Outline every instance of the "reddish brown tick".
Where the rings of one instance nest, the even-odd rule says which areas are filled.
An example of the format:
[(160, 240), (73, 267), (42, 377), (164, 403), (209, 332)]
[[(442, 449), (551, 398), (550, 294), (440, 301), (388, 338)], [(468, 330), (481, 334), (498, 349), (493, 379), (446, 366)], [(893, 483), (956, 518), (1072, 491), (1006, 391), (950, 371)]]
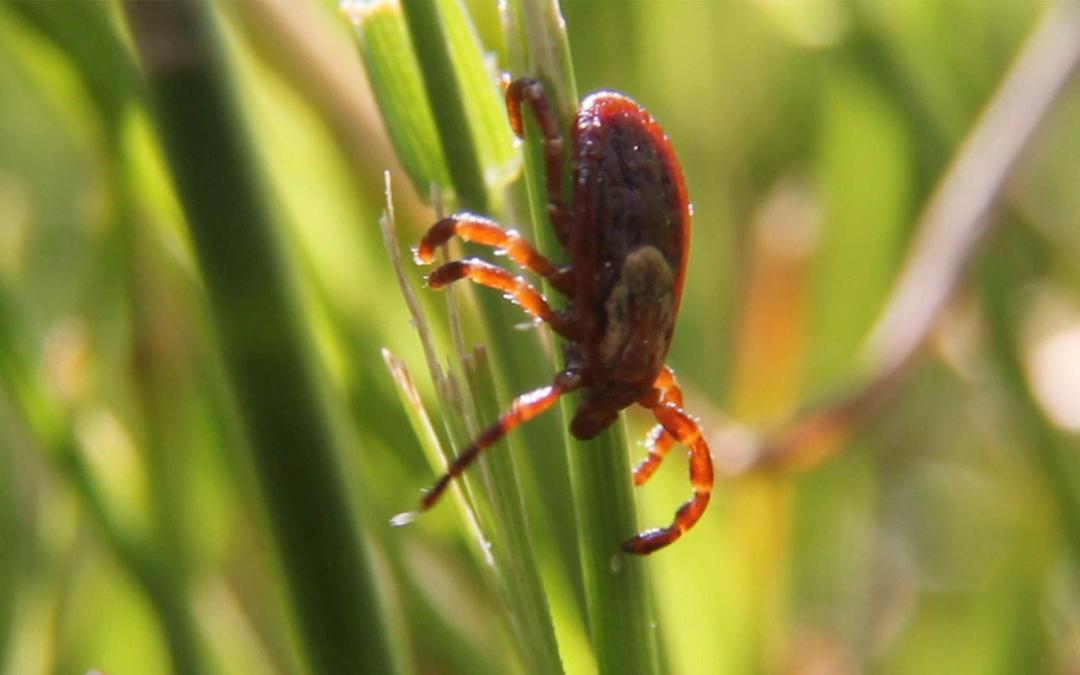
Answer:
[[(554, 311), (542, 294), (523, 279), (479, 259), (447, 262), (427, 277), (433, 289), (464, 278), (502, 291), (537, 319), (545, 322), (566, 339), (565, 367), (552, 384), (516, 398), (509, 411), (459, 454), (448, 470), (423, 497), (419, 512), (433, 507), (453, 478), (461, 474), (479, 454), (519, 425), (547, 410), (565, 393), (581, 390), (581, 400), (569, 430), (583, 441), (597, 435), (615, 421), (620, 411), (635, 402), (652, 411), (659, 424), (648, 434), (648, 456), (634, 471), (634, 483), (641, 486), (655, 471), (676, 441), (689, 447), (692, 496), (677, 512), (672, 525), (642, 532), (621, 545), (626, 552), (647, 555), (675, 541), (699, 519), (708, 504), (713, 483), (713, 469), (709, 449), (697, 422), (682, 409), (682, 395), (671, 370), (665, 365), (684, 283), (689, 241), (690, 207), (682, 172), (669, 140), (647, 111), (631, 99), (613, 92), (598, 92), (585, 99), (576, 114), (571, 137), (572, 203), (568, 206), (562, 198), (564, 145), (557, 115), (540, 81), (524, 78), (510, 83), (505, 96), (513, 132), (523, 136), (521, 102), (529, 104), (541, 131), (545, 156), (548, 210), (559, 243), (570, 252), (571, 265), (557, 267), (512, 230), (504, 230), (487, 218), (469, 213), (458, 213), (433, 224), (416, 249), (418, 262), (432, 263), (436, 248), (454, 236), (501, 250), (519, 265), (548, 280), (552, 287), (569, 298), (568, 308)], [(396, 522), (405, 522), (414, 514), (403, 514)]]

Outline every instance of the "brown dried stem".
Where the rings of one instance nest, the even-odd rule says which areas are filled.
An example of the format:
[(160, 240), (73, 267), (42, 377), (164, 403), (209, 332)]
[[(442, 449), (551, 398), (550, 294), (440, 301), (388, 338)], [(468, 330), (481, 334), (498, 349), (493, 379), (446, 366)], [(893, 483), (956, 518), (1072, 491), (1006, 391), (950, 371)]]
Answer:
[(739, 456), (722, 457), (720, 463), (731, 475), (753, 470), (785, 470), (813, 467), (838, 451), (859, 422), (874, 413), (902, 381), (964, 278), (978, 246), (998, 222), (992, 213), (1001, 201), (1010, 174), (1080, 62), (1080, 3), (1064, 2), (1050, 7), (1028, 40), (936, 189), (919, 222), (915, 242), (892, 293), (862, 352), (864, 378), (853, 390), (812, 407), (780, 430), (755, 437)]

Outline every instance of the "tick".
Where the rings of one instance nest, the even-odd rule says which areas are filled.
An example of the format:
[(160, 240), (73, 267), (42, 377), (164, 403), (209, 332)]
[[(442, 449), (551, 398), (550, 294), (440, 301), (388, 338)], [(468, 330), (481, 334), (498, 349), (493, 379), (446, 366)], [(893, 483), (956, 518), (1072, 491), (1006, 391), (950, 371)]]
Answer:
[[(415, 249), (418, 263), (431, 264), (437, 247), (454, 237), (496, 248), (520, 266), (544, 278), (569, 301), (566, 309), (554, 310), (543, 295), (524, 279), (480, 259), (450, 261), (431, 272), (427, 283), (434, 289), (464, 278), (500, 291), (566, 339), (564, 367), (552, 384), (515, 398), (509, 411), (464, 449), (424, 496), (417, 512), (432, 508), (449, 485), (483, 452), (519, 425), (550, 409), (565, 393), (581, 391), (581, 398), (569, 430), (580, 440), (592, 439), (615, 421), (620, 411), (636, 403), (652, 411), (658, 423), (647, 436), (648, 456), (634, 469), (634, 485), (646, 483), (676, 442), (688, 446), (692, 497), (679, 508), (671, 525), (642, 532), (621, 545), (626, 553), (649, 554), (674, 542), (700, 518), (708, 504), (713, 483), (713, 469), (709, 449), (698, 422), (682, 409), (682, 394), (671, 369), (665, 365), (683, 289), (689, 245), (690, 206), (681, 169), (670, 142), (652, 116), (631, 98), (605, 90), (586, 97), (576, 114), (571, 134), (572, 199), (569, 205), (563, 199), (564, 141), (553, 105), (539, 80), (524, 78), (510, 84), (505, 95), (510, 124), (519, 137), (523, 136), (522, 103), (530, 106), (543, 136), (548, 210), (558, 241), (569, 253), (570, 265), (556, 266), (516, 232), (474, 213), (458, 213), (434, 223)], [(395, 522), (404, 522), (416, 514), (404, 514)]]

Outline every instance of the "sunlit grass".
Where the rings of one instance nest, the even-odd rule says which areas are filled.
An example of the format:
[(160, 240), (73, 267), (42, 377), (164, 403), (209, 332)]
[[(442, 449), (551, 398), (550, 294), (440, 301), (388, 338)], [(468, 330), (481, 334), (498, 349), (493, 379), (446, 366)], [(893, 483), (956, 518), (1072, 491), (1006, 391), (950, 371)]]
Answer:
[[(499, 73), (542, 77), (568, 123), (580, 96), (604, 87), (629, 93), (657, 116), (681, 156), (695, 210), (688, 281), (670, 360), (722, 466), (737, 466), (737, 450), (773, 440), (783, 450), (788, 422), (857, 390), (881, 353), (866, 342), (911, 254), (928, 201), (1048, 5), (1041, 3), (562, 3), (437, 0), (402, 11), (396, 2), (349, 2), (352, 24), (335, 3), (204, 3), (224, 42), (234, 129), (251, 141), (250, 172), (261, 196), (252, 207), (232, 177), (205, 211), (238, 209), (213, 230), (262, 219), (277, 224), (279, 260), (295, 285), (283, 312), (241, 324), (246, 313), (273, 304), (273, 283), (236, 293), (233, 309), (221, 312), (221, 272), (235, 280), (262, 262), (256, 237), (241, 240), (216, 274), (205, 258), (223, 255), (177, 178), (198, 149), (194, 140), (168, 150), (120, 5), (10, 2), (0, 7), (0, 672), (112, 672), (300, 672), (311, 667), (311, 623), (296, 608), (296, 578), (271, 537), (303, 472), (268, 491), (251, 456), (250, 395), (236, 396), (224, 369), (292, 325), (331, 439), (332, 466), (306, 503), (340, 494), (310, 522), (357, 531), (293, 551), (302, 564), (362, 557), (378, 600), (372, 620), (389, 638), (401, 672), (499, 673), (512, 672), (1066, 672), (1077, 665), (1078, 441), (1060, 403), (1080, 394), (1066, 376), (1071, 333), (1080, 313), (1075, 76), (1022, 148), (1022, 162), (994, 197), (993, 236), (978, 249), (943, 318), (869, 413), (808, 432), (802, 474), (719, 478), (707, 516), (676, 545), (643, 561), (614, 556), (634, 528), (665, 524), (689, 492), (684, 459), (674, 452), (650, 484), (632, 494), (628, 472), (650, 418), (628, 412), (623, 435), (591, 443), (566, 442), (565, 415), (553, 410), (498, 445), (439, 506), (407, 527), (390, 528), (456, 452), (519, 394), (549, 383), (558, 366), (559, 345), (490, 289), (429, 290), (408, 251), (442, 209), (476, 208), (529, 235), (552, 257), (565, 260), (546, 221), (535, 134), (514, 144), (500, 99)], [(311, 470), (321, 426), (290, 407), (267, 421), (295, 432), (302, 470)], [(382, 242), (383, 170), (392, 171), (400, 281)], [(278, 343), (256, 399), (277, 394), (296, 353)], [(401, 285), (413, 288), (432, 352), (426, 357)], [(453, 245), (448, 255), (492, 258), (487, 249)], [(354, 633), (325, 647), (324, 654), (358, 648)], [(223, 170), (229, 152), (201, 161), (203, 172)], [(318, 528), (285, 526), (285, 536), (314, 537)]]

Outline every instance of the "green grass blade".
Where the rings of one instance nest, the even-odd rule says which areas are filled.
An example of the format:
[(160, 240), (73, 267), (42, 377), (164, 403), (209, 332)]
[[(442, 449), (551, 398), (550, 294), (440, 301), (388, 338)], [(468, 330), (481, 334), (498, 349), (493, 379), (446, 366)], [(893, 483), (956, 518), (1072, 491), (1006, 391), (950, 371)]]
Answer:
[[(506, 610), (507, 625), (522, 663), (530, 673), (563, 673), (549, 609), (529, 533), (514, 456), (505, 441), (485, 452), (474, 466), (451, 485), (479, 548), (477, 552)], [(388, 207), (381, 223), (385, 242), (400, 286), (427, 358), (429, 370), (442, 404), (442, 417), (450, 442), (459, 450), (475, 439), (483, 427), (501, 414), (495, 389), (495, 377), (485, 351), (481, 348), (466, 354), (453, 288), (446, 288), (455, 349), (447, 372), (441, 367), (425, 314), (402, 269), (389, 190)], [(455, 457), (440, 444), (432, 426), (427, 422), (419, 398), (407, 383), (404, 366), (388, 359), (412, 423), (434, 468), (441, 473)]]
[(510, 48), (510, 57), (515, 76), (527, 76), (539, 78), (544, 81), (562, 119), (569, 122), (576, 113), (579, 101), (571, 53), (564, 20), (557, 0), (546, 0), (534, 2), (513, 0), (509, 5), (510, 10), (504, 17)]
[(342, 443), (332, 428), (282, 242), (283, 238), (262, 191), (222, 57), (220, 39), (206, 3), (130, 3), (124, 6), (149, 83), (165, 151), (191, 230), (195, 253), (202, 270), (224, 356), (248, 435), (304, 646), (313, 669), (319, 673), (364, 672), (394, 673), (396, 666), (365, 545), (348, 498), (339, 463)]
[(5, 542), (0, 548), (0, 663), (9, 663), (7, 656), (15, 623), (13, 619), (17, 600), (19, 564), (24, 544), (18, 516), (16, 487), (18, 478), (12, 450), (12, 435), (8, 429), (4, 429), (0, 438), (0, 541)]
[[(620, 544), (638, 530), (632, 491), (629, 455), (624, 426), (620, 421), (594, 440), (583, 442), (566, 435), (590, 631), (600, 673), (652, 673), (658, 670), (657, 646), (644, 559), (620, 554)], [(564, 128), (568, 130), (578, 102), (565, 26), (557, 2), (510, 1), (506, 22), (511, 35), (507, 44), (523, 44), (523, 50), (515, 56), (514, 75), (541, 78), (556, 100)], [(540, 140), (530, 115), (526, 115), (526, 163), (530, 208), (534, 218), (534, 234), (542, 252), (561, 258), (547, 218), (545, 176)], [(562, 408), (566, 420), (572, 416), (577, 397), (563, 401)]]
[(395, 2), (357, 2), (342, 3), (343, 11), (354, 26), (356, 39), (376, 100), (397, 154), (419, 195), (428, 196), (433, 184), (449, 190), (452, 185), (417, 59), (411, 45), (407, 27), (399, 4)]
[(489, 197), (484, 178), (480, 155), (468, 117), (464, 95), (466, 83), (460, 82), (451, 53), (458, 46), (450, 44), (442, 11), (438, 2), (403, 2), (403, 9), (415, 53), (423, 75), (423, 79), (458, 202), (463, 208), (482, 213), (488, 212)]
[(515, 149), (513, 135), (507, 122), (503, 99), (495, 84), (495, 73), (485, 62), (485, 57), (475, 28), (460, 0), (436, 0), (455, 72), (460, 81), (461, 90), (468, 96), (462, 101), (489, 195), (496, 199), (504, 187), (519, 174), (521, 166), (520, 153)]
[(138, 92), (138, 75), (133, 63), (121, 40), (116, 39), (116, 32), (108, 14), (106, 3), (62, 3), (25, 1), (12, 3), (11, 7), (27, 22), (39, 30), (70, 58), (77, 68), (95, 102), (112, 125), (118, 123), (122, 109)]
[(850, 376), (861, 343), (886, 297), (897, 265), (906, 220), (911, 216), (906, 207), (910, 200), (913, 173), (909, 156), (911, 141), (896, 110), (891, 107), (881, 86), (855, 69), (844, 70), (836, 68), (822, 82), (824, 146), (817, 169), (826, 214), (814, 263), (810, 314), (812, 318), (807, 357), (809, 390), (815, 393), (835, 384), (839, 375)]
[[(404, 410), (430, 464), (435, 467), (446, 466), (449, 458), (428, 415), (406, 364), (385, 347), (382, 351), (384, 360), (393, 379)], [(476, 520), (474, 510), (465, 495), (460, 483), (456, 482), (450, 488), (469, 527), (480, 549), (486, 552), (487, 544), (479, 525)]]
[(48, 388), (40, 374), (31, 365), (31, 358), (26, 347), (28, 341), (16, 307), (5, 288), (0, 288), (0, 389), (6, 395), (36, 441), (44, 450), (51, 465), (66, 482), (114, 555), (139, 584), (158, 616), (168, 645), (170, 659), (176, 672), (199, 673), (204, 670), (197, 629), (191, 609), (166, 567), (146, 539), (122, 522), (111, 509), (79, 448), (73, 423), (68, 414), (47, 394)]
[[(495, 446), (481, 462), (486, 485), (492, 504), (492, 515), (496, 520), (494, 529), (499, 535), (499, 548), (493, 552), (501, 565), (504, 589), (515, 609), (512, 626), (529, 672), (542, 673), (562, 673), (563, 669), (546, 596), (533, 553), (533, 545), (529, 535), (529, 523), (525, 512), (514, 454), (508, 448)], [(495, 420), (501, 412), (494, 384), (494, 376), (485, 349), (478, 348), (464, 360), (466, 373), (480, 419)]]

